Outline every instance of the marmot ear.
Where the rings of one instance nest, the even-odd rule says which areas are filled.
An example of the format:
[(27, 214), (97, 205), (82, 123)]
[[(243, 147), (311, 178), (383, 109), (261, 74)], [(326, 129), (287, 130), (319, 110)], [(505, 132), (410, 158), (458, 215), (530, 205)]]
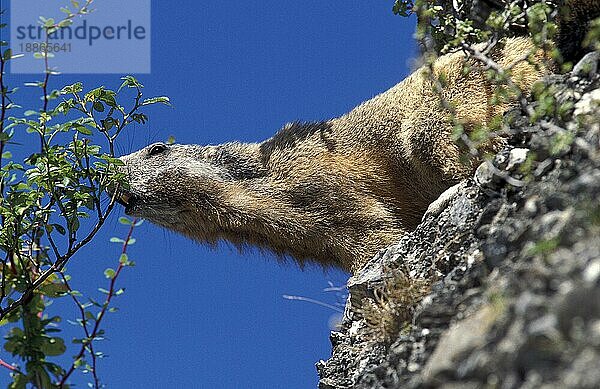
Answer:
[(162, 153), (167, 150), (168, 146), (166, 144), (162, 143), (158, 143), (153, 145), (149, 148), (148, 155), (149, 156), (154, 156)]

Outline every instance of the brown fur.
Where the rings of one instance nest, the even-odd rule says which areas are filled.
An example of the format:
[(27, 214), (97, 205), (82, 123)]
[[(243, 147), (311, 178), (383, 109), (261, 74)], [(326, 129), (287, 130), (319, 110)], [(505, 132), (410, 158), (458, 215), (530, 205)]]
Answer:
[[(396, 241), (418, 224), (427, 206), (447, 188), (471, 173), (473, 164), (460, 163), (460, 153), (451, 136), (452, 125), (425, 69), (420, 69), (399, 84), (359, 106), (344, 116), (321, 123), (294, 123), (288, 125), (272, 138), (257, 144), (230, 143), (216, 146), (179, 145), (154, 145), (122, 158), (126, 165), (130, 187), (124, 199), (127, 213), (142, 217), (199, 241), (212, 242), (223, 239), (239, 245), (249, 244), (269, 249), (278, 255), (294, 257), (298, 262), (315, 261), (325, 266), (336, 266), (355, 273), (380, 249)], [(492, 86), (485, 78), (480, 64), (458, 52), (441, 57), (433, 64), (434, 78), (444, 72), (446, 80), (443, 97), (455, 106), (457, 119), (467, 127), (486, 125), (508, 105), (490, 105)], [(547, 71), (544, 59), (538, 55), (539, 69), (524, 62), (513, 68), (513, 80), (525, 91)], [(533, 46), (527, 38), (509, 39), (497, 57), (500, 65), (509, 66)], [(474, 70), (466, 76), (462, 70), (466, 60)]]
[[(138, 216), (202, 242), (228, 241), (238, 245), (249, 244), (268, 249), (281, 256), (291, 256), (299, 262), (314, 261), (324, 266), (336, 266), (355, 273), (381, 248), (398, 241), (408, 231), (416, 227), (428, 205), (447, 188), (471, 174), (477, 160), (461, 162), (461, 152), (452, 139), (453, 126), (457, 121), (469, 132), (480, 126), (487, 126), (514, 103), (491, 104), (496, 86), (486, 79), (484, 65), (460, 52), (439, 57), (432, 65), (433, 75), (428, 74), (429, 68), (421, 68), (397, 85), (357, 107), (346, 115), (325, 122), (288, 124), (273, 137), (261, 143), (230, 143), (214, 146), (155, 144), (123, 158), (130, 187), (119, 197), (128, 214)], [(540, 52), (535, 52), (534, 65), (520, 60), (535, 48), (528, 38), (509, 38), (490, 55), (503, 68), (511, 67), (511, 80), (523, 91), (529, 91), (534, 82), (550, 71), (550, 61)], [(563, 26), (556, 44), (568, 55), (580, 50), (578, 43), (589, 21), (600, 13), (600, 0), (576, 0), (567, 2), (572, 8), (572, 15), (561, 15), (559, 22)], [(434, 82), (441, 74), (445, 80), (441, 95), (436, 90)], [(496, 141), (487, 146), (491, 152), (502, 142)], [(570, 29), (576, 30), (573, 40), (568, 39)], [(472, 69), (469, 73), (462, 72), (466, 64)]]

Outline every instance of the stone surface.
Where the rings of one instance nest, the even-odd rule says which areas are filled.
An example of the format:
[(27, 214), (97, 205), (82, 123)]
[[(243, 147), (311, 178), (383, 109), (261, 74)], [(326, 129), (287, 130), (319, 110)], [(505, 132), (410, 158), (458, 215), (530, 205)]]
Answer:
[[(472, 180), (467, 180), (452, 188), (430, 207), (417, 229), (376, 256), (362, 272), (349, 281), (349, 297), (340, 331), (331, 335), (333, 350), (331, 359), (317, 363), (321, 388), (481, 388), (486, 387), (509, 388), (600, 388), (600, 199), (600, 77), (597, 66), (584, 73), (580, 65), (573, 74), (548, 77), (547, 82), (556, 88), (555, 98), (559, 104), (570, 102), (570, 113), (559, 117), (546, 117), (532, 125), (528, 117), (519, 110), (511, 111), (513, 135), (504, 151), (478, 168)], [(411, 319), (385, 339), (374, 335), (363, 307), (374, 302), (389, 278), (400, 272), (414, 280), (430, 280), (430, 289), (411, 312)]]

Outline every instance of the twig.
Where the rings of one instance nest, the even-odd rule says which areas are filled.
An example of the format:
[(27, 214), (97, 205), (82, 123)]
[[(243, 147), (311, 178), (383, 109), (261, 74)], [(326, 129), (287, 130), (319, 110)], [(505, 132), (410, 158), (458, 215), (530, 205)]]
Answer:
[[(6, 119), (7, 103), (7, 98), (6, 94), (7, 90), (4, 82), (5, 66), (6, 62), (2, 53), (0, 50), (0, 135), (4, 135), (4, 124)], [(2, 259), (2, 278), (0, 287), (2, 288), (0, 299), (0, 303), (5, 299), (5, 291), (6, 275), (5, 273), (7, 262), (10, 261), (13, 268), (12, 257), (11, 253), (7, 251), (7, 257)], [(6, 142), (3, 138), (0, 142), (0, 173), (3, 166), (3, 156)], [(5, 181), (3, 175), (0, 175), (0, 195), (2, 199), (4, 203), (4, 191)], [(0, 219), (2, 227), (4, 227), (5, 221), (5, 217), (3, 214)], [(4, 13), (4, 11), (0, 9), (0, 15)]]
[[(506, 73), (505, 69), (475, 47), (470, 46), (464, 42), (463, 42), (460, 47), (469, 55), (484, 64), (488, 68), (494, 71), (501, 76), (517, 95), (517, 98), (520, 106), (526, 114), (530, 117), (534, 114), (533, 110), (529, 105), (529, 103), (522, 91), (512, 80)], [(512, 64), (510, 68), (514, 67), (517, 64), (527, 59), (532, 53), (528, 52)]]
[[(69, 293), (75, 304), (79, 310), (81, 315), (81, 321), (84, 332), (87, 339), (91, 339), (91, 335), (87, 324), (89, 320), (86, 318), (85, 309), (82, 303), (76, 297), (73, 290), (68, 282), (68, 280), (64, 273), (61, 270), (60, 274), (63, 281), (70, 293)], [(89, 342), (82, 347), (89, 345), (89, 350), (91, 357), (92, 355), (93, 367), (92, 372), (95, 382), (98, 381), (95, 367), (96, 365), (96, 358), (93, 346), (93, 342)], [(76, 361), (81, 357), (78, 357), (74, 360)]]
[(20, 306), (26, 303), (30, 294), (44, 282), (49, 276), (62, 270), (70, 258), (85, 245), (90, 242), (105, 222), (108, 216), (114, 207), (116, 200), (116, 191), (112, 197), (109, 205), (103, 216), (96, 224), (87, 236), (72, 247), (68, 252), (57, 259), (50, 268), (43, 272), (19, 298), (11, 303), (9, 306), (3, 309), (0, 308), (0, 320), (15, 309)]
[(283, 298), (290, 300), (303, 301), (329, 308), (337, 312), (341, 313), (345, 312), (341, 309), (333, 305), (326, 303), (310, 298), (299, 296), (283, 295)]
[[(91, 345), (97, 336), (101, 322), (109, 306), (112, 299), (115, 295), (115, 287), (116, 281), (123, 268), (126, 266), (124, 262), (119, 261), (119, 264), (111, 280), (109, 290), (105, 301), (100, 312), (97, 317), (91, 333), (88, 332), (86, 326), (84, 326), (86, 337), (79, 352), (75, 357), (74, 361), (78, 360), (84, 356), (87, 346), (90, 345), (90, 353), (92, 356), (92, 370), (94, 378), (95, 388), (100, 389), (99, 381), (96, 372), (96, 358)], [(134, 218), (122, 246), (121, 255), (127, 254), (127, 249), (132, 238), (132, 235), (137, 222), (137, 218)], [(58, 384), (59, 388), (63, 388), (67, 380), (74, 371), (76, 367), (74, 362)], [(82, 306), (74, 296), (73, 297), (81, 312), (83, 320), (85, 320), (85, 312)]]
[(8, 363), (1, 359), (0, 360), (0, 366), (4, 367), (14, 372), (21, 374), (23, 374), (19, 369), (12, 365)]

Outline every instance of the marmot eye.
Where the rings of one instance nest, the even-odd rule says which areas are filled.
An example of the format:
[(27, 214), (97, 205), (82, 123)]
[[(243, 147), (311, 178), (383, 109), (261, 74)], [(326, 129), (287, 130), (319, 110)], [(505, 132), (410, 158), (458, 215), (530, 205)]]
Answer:
[(148, 153), (149, 156), (154, 156), (166, 151), (167, 147), (165, 144), (156, 144), (151, 147)]

